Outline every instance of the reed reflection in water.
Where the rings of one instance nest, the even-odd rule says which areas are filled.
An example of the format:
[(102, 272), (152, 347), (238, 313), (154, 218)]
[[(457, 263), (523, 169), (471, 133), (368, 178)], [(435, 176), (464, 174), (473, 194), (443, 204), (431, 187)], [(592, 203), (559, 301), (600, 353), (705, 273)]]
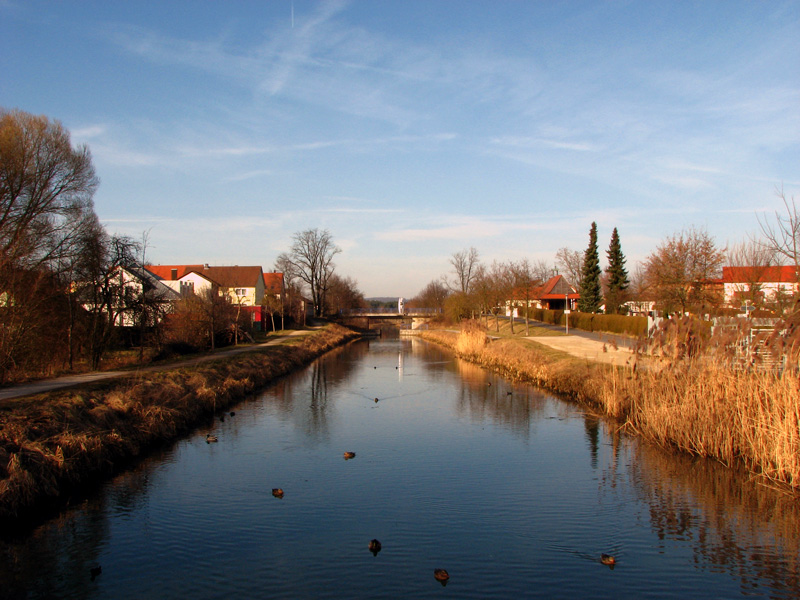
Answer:
[[(735, 471), (713, 463), (671, 455), (619, 435), (614, 425), (532, 387), (513, 384), (416, 339), (355, 343), (334, 352), (236, 407), (236, 417), (210, 421), (207, 426), (105, 485), (82, 504), (23, 538), (0, 541), (0, 598), (221, 598), (225, 597), (314, 598), (432, 598), (445, 595), (462, 598), (663, 598), (796, 597), (798, 590), (798, 509), (796, 500), (748, 481)], [(449, 572), (446, 588), (433, 578), (438, 567)], [(601, 563), (603, 553), (616, 557), (614, 568)], [(218, 444), (205, 444), (206, 433), (217, 435)], [(380, 539), (381, 552), (372, 552), (369, 542)], [(103, 572), (92, 581), (90, 571), (100, 564)]]

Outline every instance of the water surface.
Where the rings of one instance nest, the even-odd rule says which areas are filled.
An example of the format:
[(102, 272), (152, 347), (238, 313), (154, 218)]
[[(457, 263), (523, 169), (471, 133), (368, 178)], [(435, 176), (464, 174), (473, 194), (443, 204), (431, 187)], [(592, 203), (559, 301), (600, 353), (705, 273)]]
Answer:
[[(0, 541), (0, 597), (17, 598), (504, 598), (791, 598), (799, 596), (800, 512), (796, 501), (711, 462), (669, 455), (618, 434), (612, 425), (533, 387), (514, 385), (416, 339), (358, 342), (333, 352), (235, 408), (235, 416), (216, 421), (109, 482), (82, 505), (20, 539)], [(451, 576), (446, 588), (433, 578), (434, 568), (445, 568)], [(613, 570), (599, 561), (604, 552), (618, 559)], [(376, 557), (366, 548), (373, 537), (382, 542)], [(219, 437), (216, 445), (204, 442), (208, 431)], [(89, 569), (99, 564), (103, 572), (92, 580)], [(272, 488), (283, 488), (284, 498), (273, 497)], [(345, 451), (356, 452), (356, 458), (344, 460)]]

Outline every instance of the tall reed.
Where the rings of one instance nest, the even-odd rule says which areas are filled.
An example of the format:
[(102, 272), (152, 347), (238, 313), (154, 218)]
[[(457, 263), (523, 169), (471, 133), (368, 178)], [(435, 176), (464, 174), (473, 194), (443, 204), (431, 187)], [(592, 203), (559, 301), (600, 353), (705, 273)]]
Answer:
[(660, 337), (652, 350), (657, 358), (632, 355), (627, 367), (615, 367), (572, 358), (555, 358), (523, 340), (502, 339), (479, 344), (480, 334), (472, 324), (459, 334), (443, 332), (423, 333), (424, 337), (448, 346), (467, 359), (515, 379), (529, 381), (588, 404), (600, 412), (618, 419), (625, 427), (664, 447), (677, 449), (730, 464), (740, 461), (751, 471), (800, 493), (800, 381), (796, 367), (798, 343), (793, 338), (800, 329), (787, 326), (779, 341), (786, 359), (785, 369), (734, 368), (738, 363), (725, 354), (738, 351), (737, 339), (725, 341), (711, 339), (708, 327), (682, 322), (670, 326), (673, 330)]

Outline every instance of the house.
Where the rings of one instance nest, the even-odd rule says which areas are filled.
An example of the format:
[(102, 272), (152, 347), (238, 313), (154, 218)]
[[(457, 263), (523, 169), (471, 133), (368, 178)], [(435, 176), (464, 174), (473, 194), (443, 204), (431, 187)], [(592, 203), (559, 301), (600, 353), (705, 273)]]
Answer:
[(140, 323), (137, 318), (142, 313), (146, 314), (146, 326), (156, 325), (167, 311), (170, 303), (180, 297), (178, 293), (164, 284), (153, 274), (139, 267), (125, 267), (119, 266), (110, 272), (102, 287), (84, 301), (84, 307), (90, 311), (95, 310), (110, 313), (115, 326), (124, 327), (132, 327)]
[(163, 284), (183, 295), (187, 293), (201, 293), (206, 290), (215, 289), (222, 295), (226, 295), (234, 306), (238, 307), (245, 313), (250, 315), (251, 324), (260, 330), (264, 329), (265, 314), (262, 304), (265, 288), (264, 275), (261, 266), (211, 266), (203, 264), (191, 265), (147, 265), (146, 269), (156, 276)]
[[(574, 309), (576, 305), (580, 295), (568, 282), (562, 275), (557, 275), (543, 283), (539, 282), (530, 287), (527, 295), (528, 307), (537, 309), (554, 310)], [(515, 309), (524, 306), (526, 298), (525, 289), (514, 289), (512, 300), (506, 300), (506, 314), (510, 314), (512, 305)]]
[(277, 296), (279, 299), (284, 300), (286, 295), (286, 290), (285, 285), (284, 274), (279, 272), (265, 272), (263, 274), (265, 293), (267, 295)]
[(800, 274), (795, 266), (765, 266), (723, 267), (721, 280), (725, 304), (731, 306), (739, 306), (748, 302), (756, 304), (766, 302), (777, 302), (784, 298), (789, 298), (798, 295), (798, 282)]
[(575, 309), (580, 296), (576, 289), (561, 275), (556, 275), (547, 281), (541, 288), (539, 294), (539, 300), (541, 308), (553, 310)]

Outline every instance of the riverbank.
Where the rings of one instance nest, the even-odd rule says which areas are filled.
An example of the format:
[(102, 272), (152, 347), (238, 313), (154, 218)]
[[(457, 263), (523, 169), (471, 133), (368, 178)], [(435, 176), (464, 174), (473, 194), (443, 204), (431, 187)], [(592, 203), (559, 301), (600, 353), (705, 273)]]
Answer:
[(592, 410), (617, 420), (622, 427), (664, 447), (714, 459), (729, 465), (740, 461), (753, 474), (761, 476), (800, 496), (800, 384), (795, 376), (787, 374), (780, 377), (771, 372), (733, 371), (712, 361), (688, 360), (667, 362), (656, 369), (640, 369), (636, 355), (623, 367), (580, 360), (529, 340), (511, 339), (490, 340), (481, 329), (468, 327), (459, 333), (436, 330), (421, 333), (422, 337), (450, 348), (463, 358), (517, 380), (530, 382), (590, 406)]
[(337, 325), (329, 325), (306, 336), (289, 338), (279, 345), (256, 348), (249, 352), (199, 364), (151, 372), (130, 373), (111, 380), (98, 382), (70, 389), (0, 402), (0, 524), (6, 531), (12, 523), (17, 526), (68, 502), (71, 494), (87, 483), (117, 471), (129, 461), (145, 454), (149, 449), (173, 440), (228, 409), (237, 402), (275, 379), (309, 362), (331, 349), (357, 337), (357, 333)]

